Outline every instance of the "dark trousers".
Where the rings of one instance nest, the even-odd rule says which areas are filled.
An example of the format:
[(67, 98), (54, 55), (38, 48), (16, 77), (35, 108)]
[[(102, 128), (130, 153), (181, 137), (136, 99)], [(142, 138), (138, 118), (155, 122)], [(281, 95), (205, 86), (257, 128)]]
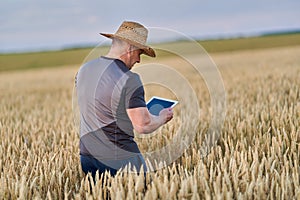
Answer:
[(115, 176), (118, 170), (106, 165), (105, 164), (101, 162), (97, 159), (91, 156), (87, 156), (81, 155), (80, 157), (81, 165), (82, 169), (85, 174), (91, 173), (91, 174), (94, 180), (95, 178), (96, 173), (98, 170), (99, 176), (105, 173), (105, 171), (111, 172), (109, 173), (113, 176)]
[[(116, 168), (116, 165), (114, 161), (112, 165), (110, 162), (108, 166), (106, 161), (105, 164), (97, 159), (91, 156), (89, 156), (81, 155), (80, 158), (82, 169), (85, 174), (91, 173), (94, 182), (94, 184), (96, 180), (95, 178), (97, 170), (99, 174), (99, 177), (107, 171), (111, 174), (110, 175), (114, 177), (119, 169), (123, 168), (122, 167)], [(139, 172), (140, 167), (144, 167), (144, 191), (148, 190), (147, 189), (146, 178), (146, 174), (147, 168), (144, 160), (142, 156), (141, 155), (134, 158), (126, 160), (122, 160), (117, 163), (119, 163), (123, 164), (119, 166), (121, 166), (125, 167), (126, 163), (131, 162), (129, 161), (135, 162), (135, 164), (139, 163), (140, 164), (137, 168), (138, 172)], [(105, 181), (103, 180), (105, 179), (103, 176), (102, 181), (102, 185), (103, 185)], [(108, 198), (111, 195), (107, 194)]]
[(91, 173), (94, 179), (96, 174), (97, 170), (99, 171), (99, 175), (104, 174), (106, 170), (107, 171), (112, 175), (110, 176), (115, 176), (118, 170), (123, 168), (130, 163), (132, 168), (133, 167), (139, 172), (142, 166), (146, 174), (147, 168), (144, 159), (141, 154), (137, 154), (137, 155), (131, 158), (123, 160), (119, 160), (101, 161), (97, 159), (92, 156), (85, 155), (81, 155), (80, 158), (82, 169), (85, 174), (90, 173)]

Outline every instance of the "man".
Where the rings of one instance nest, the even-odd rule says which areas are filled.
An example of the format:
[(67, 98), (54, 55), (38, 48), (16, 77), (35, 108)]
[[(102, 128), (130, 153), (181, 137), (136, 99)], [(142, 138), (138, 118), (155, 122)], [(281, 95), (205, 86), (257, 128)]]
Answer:
[(140, 134), (146, 134), (152, 132), (172, 119), (173, 113), (172, 108), (163, 109), (158, 116), (151, 115), (148, 110), (144, 98), (144, 89), (139, 76), (129, 70), (136, 64), (140, 62), (140, 55), (144, 54), (155, 58), (155, 53), (153, 49), (146, 45), (148, 30), (140, 23), (124, 21), (115, 34), (109, 34), (101, 33), (101, 35), (112, 39), (112, 44), (110, 50), (107, 55), (88, 62), (81, 67), (76, 77), (76, 85), (80, 115), (80, 156), (82, 168), (85, 173), (91, 172), (94, 177), (97, 170), (101, 173), (108, 171), (114, 176), (118, 170), (127, 166), (129, 170), (136, 170), (139, 172), (142, 166), (144, 171), (147, 171), (145, 162), (134, 139), (133, 128)]

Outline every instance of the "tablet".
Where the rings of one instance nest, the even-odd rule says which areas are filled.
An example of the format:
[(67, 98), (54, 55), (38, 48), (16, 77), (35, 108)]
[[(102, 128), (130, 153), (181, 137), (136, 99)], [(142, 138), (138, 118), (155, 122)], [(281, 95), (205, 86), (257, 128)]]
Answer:
[(177, 101), (155, 96), (153, 96), (146, 104), (148, 109), (151, 114), (156, 115), (158, 116), (160, 111), (165, 108), (172, 108), (179, 102)]

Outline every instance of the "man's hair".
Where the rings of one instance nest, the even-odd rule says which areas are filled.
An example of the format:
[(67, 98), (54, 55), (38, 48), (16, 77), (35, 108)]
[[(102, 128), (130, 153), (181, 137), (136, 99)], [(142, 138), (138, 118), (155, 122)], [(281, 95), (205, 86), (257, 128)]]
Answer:
[(112, 43), (112, 48), (117, 48), (119, 52), (124, 52), (124, 53), (126, 52), (128, 47), (130, 46), (130, 50), (132, 51), (136, 49), (138, 49), (138, 48), (134, 46), (123, 40), (117, 38), (113, 38)]
[(112, 46), (110, 47), (117, 49), (118, 49), (119, 52), (126, 52), (127, 49), (129, 44), (125, 41), (123, 40), (121, 40), (117, 38), (113, 38), (112, 42)]

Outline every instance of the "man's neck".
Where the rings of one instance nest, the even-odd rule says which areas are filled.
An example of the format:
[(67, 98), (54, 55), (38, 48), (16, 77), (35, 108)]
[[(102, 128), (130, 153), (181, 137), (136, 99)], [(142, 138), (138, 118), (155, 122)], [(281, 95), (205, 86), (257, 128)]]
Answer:
[(113, 59), (117, 59), (120, 60), (125, 63), (126, 66), (129, 67), (126, 65), (127, 61), (126, 63), (126, 58), (124, 56), (120, 56), (117, 54), (112, 53), (114, 52), (109, 52), (109, 53), (105, 55), (105, 57)]
[(120, 59), (120, 55), (119, 57), (118, 55), (111, 52), (107, 53), (109, 54), (106, 54), (105, 58), (106, 57), (114, 59)]

